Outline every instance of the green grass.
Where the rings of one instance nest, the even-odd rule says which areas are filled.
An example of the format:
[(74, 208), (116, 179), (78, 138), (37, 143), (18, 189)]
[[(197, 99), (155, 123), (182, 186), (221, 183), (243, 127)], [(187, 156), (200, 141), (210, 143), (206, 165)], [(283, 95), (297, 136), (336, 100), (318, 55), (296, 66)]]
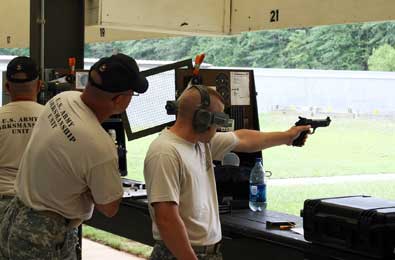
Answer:
[[(380, 118), (360, 118), (354, 119), (350, 116), (331, 115), (332, 122), (329, 127), (317, 129), (316, 133), (310, 136), (305, 146), (301, 148), (284, 146), (263, 150), (264, 164), (265, 168), (273, 172), (273, 178), (283, 178), (344, 175), (386, 173), (395, 173), (395, 134), (395, 120)], [(149, 145), (157, 134), (146, 137), (127, 143), (128, 155), (128, 178), (139, 180), (143, 180), (143, 164), (145, 155)], [(287, 129), (299, 119), (297, 114), (268, 113), (260, 115), (261, 131), (281, 131)]]
[(128, 174), (127, 178), (137, 180), (144, 181), (143, 171), (144, 165), (144, 160), (145, 156), (150, 144), (159, 134), (154, 134), (149, 136), (128, 142), (126, 145), (127, 151), (127, 158)]
[(302, 208), (304, 200), (308, 199), (355, 195), (368, 195), (386, 199), (395, 200), (395, 183), (386, 181), (372, 181), (370, 182), (360, 182), (346, 183), (310, 185), (287, 186), (286, 188), (279, 186), (267, 186), (268, 198), (268, 209), (281, 212), (284, 212), (295, 215), (299, 215)]
[(96, 229), (86, 225), (83, 225), (83, 237), (87, 238), (100, 243), (111, 247), (118, 250), (130, 253), (139, 257), (148, 258), (152, 251), (152, 247), (130, 240), (98, 229)]
[[(282, 178), (347, 175), (387, 173), (395, 173), (395, 148), (395, 120), (385, 119), (370, 119), (364, 118), (356, 119), (331, 115), (332, 121), (330, 126), (325, 128), (318, 128), (315, 134), (309, 137), (305, 146), (301, 148), (284, 146), (268, 149), (263, 151), (264, 167), (273, 172), (273, 178)], [(261, 131), (272, 131), (285, 130), (297, 121), (297, 115), (279, 114), (272, 113), (260, 115)]]

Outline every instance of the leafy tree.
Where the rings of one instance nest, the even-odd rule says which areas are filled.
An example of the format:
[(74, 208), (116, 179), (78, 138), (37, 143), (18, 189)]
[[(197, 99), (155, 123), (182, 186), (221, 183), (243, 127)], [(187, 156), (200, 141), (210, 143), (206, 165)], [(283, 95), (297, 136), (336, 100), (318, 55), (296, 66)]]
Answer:
[(254, 67), (273, 68), (285, 68), (288, 57), (286, 57), (284, 51), (288, 45), (290, 40), (290, 37), (295, 30), (272, 30), (270, 31), (264, 31), (260, 32), (248, 33), (250, 41), (247, 47), (250, 51), (250, 57), (251, 63), (248, 65)]
[[(118, 41), (110, 43), (94, 43), (85, 45), (85, 57), (99, 57), (108, 56), (117, 52), (122, 52), (130, 55), (138, 59), (161, 60), (180, 60), (186, 58), (192, 58), (196, 55), (204, 52), (206, 56), (205, 62), (218, 66), (230, 66), (276, 68), (328, 69), (343, 70), (367, 70), (369, 59), (373, 51), (386, 44), (395, 47), (395, 22), (370, 23), (324, 26), (317, 27), (249, 32), (234, 36), (216, 37), (177, 37), (162, 39), (152, 39), (129, 41)], [(7, 55), (28, 55), (28, 49), (0, 49), (0, 54)], [(369, 69), (378, 68), (369, 63)], [(376, 65), (379, 61), (374, 61)]]
[(188, 53), (188, 57), (193, 57), (197, 54), (201, 53), (205, 53), (206, 57), (204, 62), (219, 66), (238, 66), (234, 61), (234, 52), (237, 47), (237, 41), (236, 43), (237, 37), (232, 36), (230, 37), (206, 37), (198, 38), (195, 45), (191, 46), (191, 48)]
[(395, 71), (395, 48), (394, 48), (387, 44), (385, 44), (378, 48), (373, 50), (373, 54), (369, 57), (368, 62), (369, 66), (369, 70), (380, 71)]
[(22, 56), (29, 56), (29, 49), (27, 48), (0, 48), (0, 55), (5, 55)]
[(314, 57), (312, 56), (311, 49), (309, 45), (309, 40), (307, 40), (310, 32), (308, 28), (304, 29), (300, 29), (296, 30), (291, 34), (289, 38), (289, 42), (285, 49), (284, 48), (283, 55), (288, 58), (284, 60), (284, 67), (289, 68), (311, 69), (314, 63)]

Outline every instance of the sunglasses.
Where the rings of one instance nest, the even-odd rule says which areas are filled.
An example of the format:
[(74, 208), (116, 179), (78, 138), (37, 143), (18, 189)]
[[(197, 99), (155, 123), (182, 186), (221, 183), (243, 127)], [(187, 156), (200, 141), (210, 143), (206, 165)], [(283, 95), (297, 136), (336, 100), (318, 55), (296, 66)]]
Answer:
[(138, 96), (141, 94), (133, 92), (132, 93), (124, 94), (121, 95), (132, 96)]
[(120, 94), (113, 97), (112, 100), (115, 100), (117, 97), (122, 96), (137, 96), (141, 95), (138, 93), (132, 92), (130, 93)]

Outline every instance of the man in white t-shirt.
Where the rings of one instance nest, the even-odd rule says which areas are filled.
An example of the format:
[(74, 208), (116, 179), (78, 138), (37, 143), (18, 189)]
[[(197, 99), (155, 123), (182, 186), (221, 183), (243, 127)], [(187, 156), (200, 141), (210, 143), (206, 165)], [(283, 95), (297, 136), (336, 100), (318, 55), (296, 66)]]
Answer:
[(107, 132), (102, 128), (101, 123), (113, 114), (119, 114), (126, 109), (134, 93), (144, 93), (149, 86), (145, 77), (141, 75), (134, 59), (121, 53), (100, 60), (93, 65), (89, 73), (89, 82), (83, 92), (69, 91), (61, 93), (48, 101), (35, 127), (21, 163), (15, 186), (17, 195), (7, 208), (5, 215), (0, 227), (0, 250), (4, 259), (76, 259), (75, 247), (76, 241), (74, 227), (92, 216), (94, 207), (106, 216), (111, 217), (116, 214), (123, 192), (120, 176), (118, 170), (118, 159), (115, 144)]
[(41, 83), (38, 77), (38, 69), (36, 64), (30, 57), (20, 56), (11, 60), (7, 66), (5, 87), (10, 97), (10, 102), (0, 108), (0, 203), (0, 222), (2, 220), (5, 208), (15, 195), (14, 185), (20, 162), (35, 124), (44, 107), (37, 103), (37, 95), (41, 87)]
[(202, 86), (192, 86), (183, 92), (178, 101), (177, 120), (171, 128), (165, 130), (151, 144), (146, 156), (144, 166), (144, 173), (147, 189), (150, 214), (153, 221), (153, 235), (156, 242), (150, 259), (155, 260), (180, 259), (184, 260), (195, 259), (223, 259), (219, 250), (219, 244), (221, 240), (221, 230), (214, 172), (212, 160), (222, 160), (226, 153), (231, 151), (246, 152), (255, 152), (271, 147), (285, 144), (290, 146), (302, 131), (308, 131), (311, 126), (295, 126), (284, 132), (262, 132), (244, 129), (226, 133), (216, 133), (218, 122), (223, 121), (224, 103), (221, 96), (213, 89)]

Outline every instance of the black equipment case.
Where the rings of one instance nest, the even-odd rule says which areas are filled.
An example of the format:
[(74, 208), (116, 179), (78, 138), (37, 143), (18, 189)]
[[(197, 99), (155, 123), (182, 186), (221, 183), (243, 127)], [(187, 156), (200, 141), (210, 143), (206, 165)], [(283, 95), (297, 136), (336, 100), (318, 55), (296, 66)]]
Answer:
[(302, 212), (304, 232), (305, 239), (315, 244), (336, 248), (380, 259), (395, 259), (395, 201), (390, 201), (368, 196), (352, 196), (348, 197), (344, 197), (321, 199), (313, 199), (304, 201), (304, 208)]

